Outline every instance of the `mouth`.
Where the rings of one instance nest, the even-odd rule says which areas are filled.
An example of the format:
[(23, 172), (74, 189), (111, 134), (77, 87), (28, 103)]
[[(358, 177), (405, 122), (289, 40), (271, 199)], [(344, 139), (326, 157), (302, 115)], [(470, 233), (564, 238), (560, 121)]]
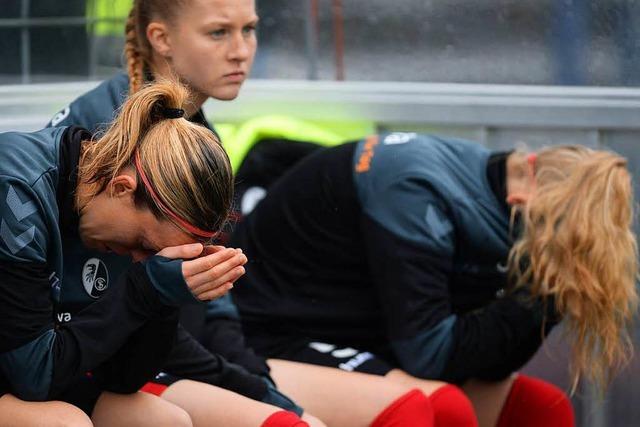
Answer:
[(246, 73), (242, 71), (233, 71), (235, 72), (228, 73), (223, 76), (226, 79), (234, 81), (239, 81), (244, 80)]

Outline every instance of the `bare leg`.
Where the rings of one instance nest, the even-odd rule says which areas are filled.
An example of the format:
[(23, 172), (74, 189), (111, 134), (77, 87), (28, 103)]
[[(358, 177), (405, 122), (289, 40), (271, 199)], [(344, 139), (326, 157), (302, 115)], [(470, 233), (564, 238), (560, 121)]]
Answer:
[(104, 392), (99, 398), (93, 411), (92, 418), (95, 427), (192, 427), (193, 425), (189, 416), (185, 410), (156, 396), (140, 392), (127, 395)]
[(409, 388), (419, 388), (428, 396), (430, 395), (439, 388), (447, 384), (441, 381), (420, 379), (412, 376), (399, 369), (394, 369), (388, 373), (384, 378), (396, 383), (402, 384)]
[[(184, 409), (191, 417), (194, 427), (201, 427), (210, 426), (213, 420), (218, 425), (232, 427), (254, 427), (259, 426), (273, 413), (282, 410), (277, 407), (253, 400), (227, 390), (207, 384), (188, 380), (182, 380), (173, 384), (162, 394), (162, 398)], [(313, 417), (309, 417), (310, 422), (314, 421)], [(324, 424), (314, 424), (319, 427)]]
[(0, 427), (92, 427), (91, 421), (85, 413), (75, 406), (65, 403), (56, 401), (44, 402), (29, 402), (23, 401), (11, 395), (7, 394), (0, 398)]
[(354, 372), (346, 372), (338, 369), (275, 359), (271, 359), (267, 361), (271, 369), (271, 375), (280, 389), (295, 400), (302, 406), (318, 417), (331, 427), (350, 427), (369, 426), (374, 419), (386, 408), (398, 398), (414, 387), (408, 386), (390, 381), (384, 377)]

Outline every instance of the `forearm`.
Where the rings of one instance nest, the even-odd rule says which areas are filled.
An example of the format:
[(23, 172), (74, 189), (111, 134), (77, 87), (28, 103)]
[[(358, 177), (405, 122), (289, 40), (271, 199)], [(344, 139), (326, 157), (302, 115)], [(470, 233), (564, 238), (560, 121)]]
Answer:
[(252, 373), (264, 376), (269, 376), (269, 368), (264, 358), (256, 354), (251, 348), (247, 347), (238, 313), (229, 295), (208, 303), (207, 317), (201, 341), (210, 352), (221, 355), (226, 359), (243, 367)]
[(163, 369), (168, 373), (182, 378), (194, 380), (221, 387), (238, 393), (256, 400), (262, 400), (267, 389), (266, 385), (260, 377), (251, 374), (241, 367), (228, 362), (221, 356), (213, 354), (200, 345), (187, 331), (179, 327), (175, 343)]
[[(443, 380), (460, 383), (470, 378), (476, 378), (486, 380), (500, 380), (522, 367), (536, 353), (544, 338), (555, 324), (556, 320), (551, 309), (546, 310), (543, 301), (531, 301), (523, 295), (514, 294), (492, 303), (480, 310), (459, 316), (452, 330), (452, 343), (445, 367), (441, 376)], [(554, 304), (550, 300), (548, 304)]]
[(256, 375), (247, 371), (244, 367), (229, 362), (219, 355), (210, 352), (203, 347), (183, 328), (179, 327), (175, 345), (168, 359), (163, 371), (182, 378), (189, 379), (209, 384), (229, 390), (250, 398), (267, 403), (301, 414), (303, 410), (286, 396), (279, 392), (271, 380), (265, 376)]

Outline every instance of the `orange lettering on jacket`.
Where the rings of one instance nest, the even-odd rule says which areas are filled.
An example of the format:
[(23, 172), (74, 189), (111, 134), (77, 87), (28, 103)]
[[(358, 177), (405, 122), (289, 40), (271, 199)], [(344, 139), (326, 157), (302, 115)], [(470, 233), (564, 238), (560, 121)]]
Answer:
[(372, 135), (367, 137), (366, 141), (364, 145), (363, 150), (358, 160), (356, 167), (356, 172), (361, 173), (366, 172), (370, 170), (371, 162), (374, 155), (374, 147), (379, 143), (379, 139), (378, 135)]

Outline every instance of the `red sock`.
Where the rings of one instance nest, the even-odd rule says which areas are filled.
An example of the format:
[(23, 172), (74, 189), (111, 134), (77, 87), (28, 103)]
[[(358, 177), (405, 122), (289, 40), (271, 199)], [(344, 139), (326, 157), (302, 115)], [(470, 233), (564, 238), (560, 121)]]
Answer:
[(419, 389), (414, 389), (403, 395), (396, 400), (377, 416), (370, 427), (433, 427), (433, 412), (428, 398)]
[(261, 427), (309, 427), (308, 423), (300, 419), (295, 413), (283, 410), (274, 413), (270, 416), (262, 423)]
[(158, 396), (161, 396), (163, 393), (168, 387), (167, 385), (155, 383), (153, 382), (148, 382), (139, 390), (143, 392), (144, 392)]
[(467, 396), (463, 393), (461, 389), (453, 385), (446, 385), (433, 392), (429, 397), (434, 413), (435, 427), (477, 427), (478, 424), (475, 412), (471, 403)]
[(564, 392), (557, 387), (542, 380), (519, 374), (512, 386), (508, 397), (504, 405), (498, 422), (497, 427), (574, 427), (575, 423), (572, 405)]

